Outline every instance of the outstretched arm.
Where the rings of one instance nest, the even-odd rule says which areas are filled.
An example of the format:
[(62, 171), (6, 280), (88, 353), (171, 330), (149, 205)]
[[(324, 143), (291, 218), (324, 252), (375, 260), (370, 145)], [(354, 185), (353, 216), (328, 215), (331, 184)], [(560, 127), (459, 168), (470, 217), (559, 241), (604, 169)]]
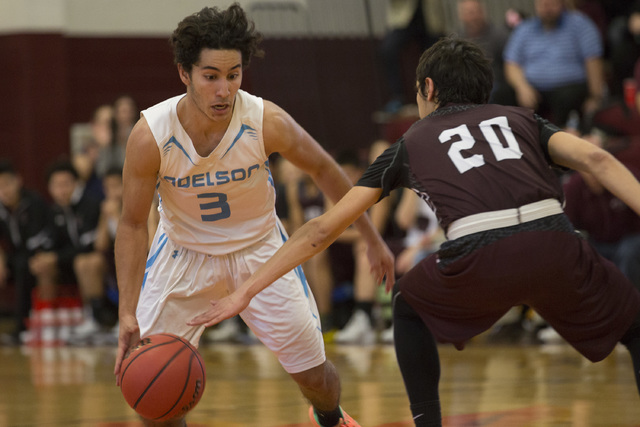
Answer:
[[(322, 215), (309, 221), (296, 231), (286, 243), (241, 286), (230, 295), (220, 300), (211, 302), (211, 308), (206, 312), (192, 319), (188, 324), (193, 326), (203, 324), (207, 327), (234, 316), (246, 308), (253, 297), (280, 277), (329, 246), (345, 229), (379, 199), (382, 189), (356, 186), (352, 189), (332, 208)], [(382, 273), (387, 275), (387, 289), (391, 289), (394, 284), (393, 263), (384, 266)]]
[[(351, 182), (337, 162), (287, 113), (275, 104), (265, 101), (264, 124), (263, 129), (265, 148), (268, 155), (274, 152), (278, 152), (284, 157), (311, 177), (324, 194), (336, 204), (352, 187)], [(366, 243), (368, 248), (367, 253), (372, 273), (377, 282), (381, 283), (388, 266), (393, 264), (393, 256), (377, 230), (372, 223), (368, 215), (362, 214), (354, 223)]]

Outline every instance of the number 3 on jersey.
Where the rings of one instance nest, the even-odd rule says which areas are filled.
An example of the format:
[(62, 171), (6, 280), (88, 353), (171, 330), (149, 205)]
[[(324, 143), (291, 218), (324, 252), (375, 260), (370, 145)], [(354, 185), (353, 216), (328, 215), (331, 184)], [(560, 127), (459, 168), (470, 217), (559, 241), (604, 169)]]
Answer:
[[(506, 116), (501, 116), (486, 120), (480, 123), (479, 127), (484, 137), (488, 143), (495, 157), (499, 161), (510, 159), (520, 159), (522, 156), (522, 152), (508, 123)], [(458, 140), (452, 143), (448, 151), (449, 156), (456, 167), (461, 174), (473, 168), (483, 166), (485, 162), (483, 154), (475, 154), (465, 157), (461, 151), (472, 149), (476, 142), (475, 138), (471, 134), (467, 125), (463, 125), (443, 131), (439, 136), (440, 143), (448, 143), (457, 136)], [(495, 130), (498, 128), (507, 144), (506, 148), (502, 143)]]
[(227, 195), (224, 193), (203, 193), (197, 195), (198, 199), (211, 199), (213, 200), (200, 204), (200, 209), (203, 211), (215, 210), (213, 213), (203, 214), (201, 216), (202, 220), (206, 222), (211, 222), (227, 218), (231, 216), (229, 204), (227, 202)]

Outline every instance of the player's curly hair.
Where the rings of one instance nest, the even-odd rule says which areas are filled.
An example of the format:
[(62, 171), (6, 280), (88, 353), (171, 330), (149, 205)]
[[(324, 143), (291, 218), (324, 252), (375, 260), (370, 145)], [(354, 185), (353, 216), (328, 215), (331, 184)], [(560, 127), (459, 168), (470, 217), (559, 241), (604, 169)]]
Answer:
[(242, 55), (242, 65), (245, 69), (249, 64), (252, 56), (261, 57), (264, 53), (258, 46), (263, 39), (262, 34), (256, 31), (254, 23), (248, 19), (244, 11), (237, 2), (224, 11), (216, 7), (205, 7), (200, 11), (184, 18), (178, 25), (172, 34), (169, 41), (174, 53), (174, 62), (181, 65), (186, 71), (190, 73), (194, 64), (199, 61), (202, 49), (238, 50)]
[(428, 76), (433, 80), (436, 91), (436, 99), (440, 107), (452, 103), (464, 103), (483, 104), (488, 102), (493, 85), (493, 73), (490, 61), (478, 45), (470, 41), (458, 38), (454, 36), (448, 36), (441, 39), (424, 52), (421, 57), (416, 72), (416, 78), (420, 95), (425, 97), (425, 80)]

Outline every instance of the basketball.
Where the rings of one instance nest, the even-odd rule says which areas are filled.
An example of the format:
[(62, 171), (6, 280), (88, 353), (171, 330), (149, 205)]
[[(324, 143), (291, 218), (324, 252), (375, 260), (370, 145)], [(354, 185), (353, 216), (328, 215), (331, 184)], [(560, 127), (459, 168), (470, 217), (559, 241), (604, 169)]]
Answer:
[(156, 421), (164, 421), (183, 416), (197, 405), (202, 395), (205, 385), (205, 370), (204, 363), (196, 348), (185, 339), (172, 334), (164, 333), (149, 336), (140, 340), (136, 346), (130, 349), (123, 360), (120, 376), (120, 387), (126, 402), (143, 418)]

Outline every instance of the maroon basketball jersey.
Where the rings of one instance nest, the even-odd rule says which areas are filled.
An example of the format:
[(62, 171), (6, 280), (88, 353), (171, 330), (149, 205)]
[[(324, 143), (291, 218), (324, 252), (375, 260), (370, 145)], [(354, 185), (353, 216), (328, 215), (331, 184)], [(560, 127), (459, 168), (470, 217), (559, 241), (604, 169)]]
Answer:
[(483, 212), (512, 208), (549, 198), (562, 199), (562, 187), (557, 175), (551, 167), (547, 147), (549, 137), (559, 129), (523, 108), (494, 105), (452, 105), (438, 110), (415, 123), (398, 142), (376, 160), (363, 176), (358, 185), (383, 188), (385, 196), (392, 189), (399, 186), (411, 187), (433, 206), (441, 225), (444, 229), (453, 221), (466, 216)]

